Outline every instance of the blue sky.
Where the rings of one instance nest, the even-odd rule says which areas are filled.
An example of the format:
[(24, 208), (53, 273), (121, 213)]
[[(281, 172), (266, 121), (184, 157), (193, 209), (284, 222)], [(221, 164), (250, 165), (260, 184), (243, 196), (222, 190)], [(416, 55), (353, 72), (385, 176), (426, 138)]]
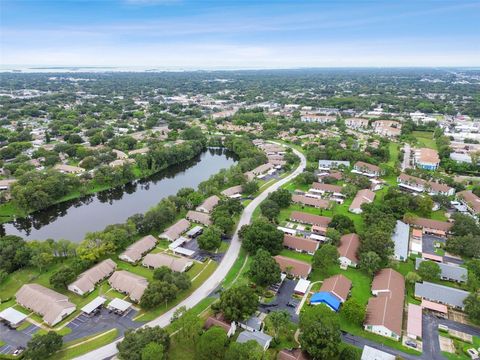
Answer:
[(135, 0), (105, 0), (89, 1), (0, 0), (0, 64), (28, 65), (127, 66), (196, 69), (326, 67), (373, 66), (480, 66), (480, 1), (405, 0), (393, 1), (295, 1)]

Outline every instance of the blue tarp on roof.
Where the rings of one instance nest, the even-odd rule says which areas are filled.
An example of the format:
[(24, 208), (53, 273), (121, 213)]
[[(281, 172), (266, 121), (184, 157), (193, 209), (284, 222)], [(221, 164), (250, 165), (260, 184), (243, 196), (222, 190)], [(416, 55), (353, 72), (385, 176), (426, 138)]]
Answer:
[(337, 311), (339, 310), (341, 303), (341, 302), (336, 296), (329, 292), (318, 292), (314, 294), (313, 294), (310, 300), (310, 303), (314, 305), (322, 303), (330, 307), (332, 310)]

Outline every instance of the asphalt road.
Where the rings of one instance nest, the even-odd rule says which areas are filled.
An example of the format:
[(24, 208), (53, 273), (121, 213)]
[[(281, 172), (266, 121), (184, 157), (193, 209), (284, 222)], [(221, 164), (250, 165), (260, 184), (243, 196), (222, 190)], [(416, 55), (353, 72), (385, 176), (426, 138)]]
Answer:
[[(253, 212), (261, 202), (265, 200), (270, 193), (276, 190), (303, 172), (306, 166), (306, 159), (304, 155), (298, 151), (292, 148), (293, 152), (301, 159), (300, 165), (292, 173), (271, 186), (254, 199), (245, 207), (230, 245), (221, 262), (213, 274), (197, 289), (187, 298), (185, 299), (176, 306), (152, 321), (143, 326), (157, 326), (164, 327), (168, 325), (172, 316), (177, 309), (183, 306), (191, 308), (205, 298), (221, 284), (238, 257), (241, 245), (238, 235), (239, 230), (242, 226), (250, 223)], [(117, 353), (116, 343), (123, 339), (119, 339), (114, 342), (86, 354), (77, 358), (79, 360), (96, 360), (109, 358)]]

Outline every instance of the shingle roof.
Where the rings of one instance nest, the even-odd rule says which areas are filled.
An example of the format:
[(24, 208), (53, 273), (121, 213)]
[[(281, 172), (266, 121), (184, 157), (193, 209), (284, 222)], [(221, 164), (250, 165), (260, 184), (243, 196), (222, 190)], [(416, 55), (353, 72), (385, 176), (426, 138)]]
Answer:
[(451, 228), (453, 225), (453, 223), (442, 221), (423, 218), (417, 217), (413, 218), (405, 217), (404, 220), (407, 223), (421, 227), (433, 229), (448, 232)]
[(166, 238), (169, 240), (173, 241), (179, 238), (183, 232), (184, 233), (190, 227), (190, 223), (187, 219), (182, 219), (177, 222), (169, 227), (162, 233), (160, 237)]
[(77, 279), (72, 283), (68, 286), (76, 287), (79, 288), (82, 292), (86, 292), (91, 290), (98, 282), (104, 279), (109, 275), (116, 269), (117, 265), (114, 261), (110, 259), (106, 259), (79, 275)]
[(329, 292), (335, 295), (342, 302), (346, 301), (352, 285), (352, 281), (343, 275), (342, 274), (338, 274), (324, 280), (319, 292)]
[(220, 199), (218, 196), (214, 195), (211, 196), (204, 200), (204, 202), (196, 208), (197, 211), (201, 211), (203, 210), (206, 212), (211, 212), (215, 206), (219, 203)]
[(338, 247), (338, 250), (340, 257), (346, 257), (353, 262), (358, 263), (357, 251), (360, 245), (360, 237), (356, 234), (353, 233), (344, 235), (340, 239), (340, 243)]
[(119, 257), (124, 260), (130, 259), (134, 262), (139, 261), (145, 253), (152, 249), (156, 246), (157, 239), (151, 235), (147, 235), (134, 243), (127, 248)]
[(174, 271), (181, 272), (185, 271), (185, 268), (192, 264), (192, 261), (188, 260), (188, 259), (176, 257), (161, 253), (154, 254), (148, 254), (143, 258), (142, 264), (149, 267), (158, 268), (162, 266), (166, 266), (170, 268), (170, 269)]
[(210, 215), (205, 213), (189, 210), (186, 216), (189, 220), (203, 224), (208, 226), (211, 225)]
[(315, 207), (325, 209), (329, 208), (330, 204), (330, 202), (326, 200), (322, 199), (320, 199), (304, 196), (306, 195), (293, 195), (291, 200), (295, 203), (299, 203), (301, 204)]
[(457, 193), (457, 197), (464, 200), (468, 205), (468, 206), (472, 208), (475, 213), (480, 213), (480, 198), (473, 193), (472, 191), (467, 190)]
[(374, 192), (368, 189), (363, 189), (358, 191), (356, 195), (349, 208), (350, 211), (357, 209), (361, 209), (361, 206), (365, 203), (370, 203), (374, 200), (375, 196)]
[(108, 281), (111, 286), (115, 289), (128, 294), (132, 300), (139, 301), (148, 286), (148, 282), (146, 278), (132, 273), (127, 271), (122, 270), (120, 271), (115, 271), (109, 279)]
[(274, 257), (274, 258), (281, 268), (282, 272), (287, 272), (287, 268), (293, 275), (298, 276), (305, 278), (310, 274), (311, 270), (311, 265), (305, 262), (283, 256), (278, 255)]
[(313, 225), (321, 226), (326, 227), (330, 223), (332, 219), (329, 217), (322, 216), (301, 212), (297, 211), (293, 211), (290, 216), (290, 220), (298, 222)]
[[(451, 279), (456, 281), (463, 282), (467, 281), (468, 273), (467, 269), (456, 265), (447, 264), (443, 263), (436, 263), (439, 265), (441, 272), (441, 276), (445, 278)], [(421, 262), (428, 261), (422, 258), (415, 258), (415, 267), (417, 270)]]
[(463, 308), (464, 306), (463, 302), (469, 294), (469, 292), (462, 290), (454, 288), (432, 283), (423, 281), (423, 283), (415, 283), (415, 296), (456, 307)]
[(283, 245), (287, 247), (304, 251), (311, 253), (315, 252), (318, 248), (319, 247), (319, 243), (318, 241), (305, 238), (301, 237), (293, 236), (286, 234), (284, 234), (284, 236)]

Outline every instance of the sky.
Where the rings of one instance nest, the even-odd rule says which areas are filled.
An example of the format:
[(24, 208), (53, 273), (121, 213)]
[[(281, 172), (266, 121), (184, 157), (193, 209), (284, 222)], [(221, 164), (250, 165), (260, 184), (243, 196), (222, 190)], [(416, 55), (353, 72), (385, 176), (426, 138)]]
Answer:
[(0, 0), (0, 66), (92, 66), (141, 67), (165, 69), (260, 69), (316, 67), (341, 67), (480, 66), (480, 1), (445, 0), (323, 1), (298, 1), (172, 0), (31, 0)]

